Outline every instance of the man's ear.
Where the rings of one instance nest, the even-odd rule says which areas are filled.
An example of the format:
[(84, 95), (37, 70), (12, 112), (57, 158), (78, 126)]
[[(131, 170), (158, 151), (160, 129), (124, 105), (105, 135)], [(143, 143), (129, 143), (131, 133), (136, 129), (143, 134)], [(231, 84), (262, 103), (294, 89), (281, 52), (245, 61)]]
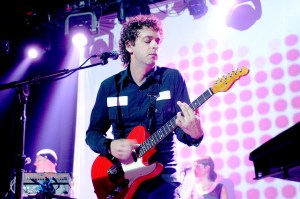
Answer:
[(126, 44), (126, 50), (131, 54), (133, 52), (132, 48), (133, 44), (129, 41), (127, 41)]

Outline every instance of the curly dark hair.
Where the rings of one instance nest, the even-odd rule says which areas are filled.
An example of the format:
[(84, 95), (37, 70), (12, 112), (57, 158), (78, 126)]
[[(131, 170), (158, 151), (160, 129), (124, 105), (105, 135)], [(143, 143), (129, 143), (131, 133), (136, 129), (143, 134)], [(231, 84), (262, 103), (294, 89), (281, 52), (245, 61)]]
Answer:
[(121, 61), (123, 62), (124, 66), (127, 66), (130, 62), (130, 54), (126, 49), (126, 43), (130, 42), (133, 45), (135, 45), (136, 38), (137, 38), (139, 34), (139, 29), (140, 31), (143, 27), (147, 27), (152, 29), (153, 30), (158, 32), (161, 37), (162, 40), (163, 38), (163, 30), (161, 21), (153, 15), (149, 14), (150, 15), (138, 15), (130, 18), (127, 22), (123, 24), (123, 29), (122, 29), (120, 38), (119, 43), (119, 49), (121, 56)]

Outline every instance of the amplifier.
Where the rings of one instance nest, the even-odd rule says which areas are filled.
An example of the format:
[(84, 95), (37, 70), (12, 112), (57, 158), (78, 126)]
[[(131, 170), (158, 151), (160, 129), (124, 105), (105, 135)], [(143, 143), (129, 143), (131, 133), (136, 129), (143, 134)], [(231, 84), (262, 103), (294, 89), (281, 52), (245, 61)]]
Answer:
[(72, 180), (70, 173), (26, 173), (25, 171), (23, 179), (23, 194), (25, 194), (29, 196), (36, 195), (39, 191), (42, 183), (45, 182), (50, 179), (51, 180), (50, 182), (53, 187), (55, 190), (55, 195), (64, 196), (70, 196)]

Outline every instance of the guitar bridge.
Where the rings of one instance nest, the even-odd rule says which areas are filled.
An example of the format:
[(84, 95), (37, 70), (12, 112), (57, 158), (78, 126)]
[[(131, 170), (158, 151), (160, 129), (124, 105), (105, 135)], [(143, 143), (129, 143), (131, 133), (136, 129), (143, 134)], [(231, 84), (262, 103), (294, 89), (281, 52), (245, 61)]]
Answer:
[(108, 170), (108, 175), (111, 181), (111, 182), (115, 182), (119, 181), (123, 176), (124, 178), (124, 172), (122, 166), (120, 162), (119, 162), (115, 164), (109, 169)]

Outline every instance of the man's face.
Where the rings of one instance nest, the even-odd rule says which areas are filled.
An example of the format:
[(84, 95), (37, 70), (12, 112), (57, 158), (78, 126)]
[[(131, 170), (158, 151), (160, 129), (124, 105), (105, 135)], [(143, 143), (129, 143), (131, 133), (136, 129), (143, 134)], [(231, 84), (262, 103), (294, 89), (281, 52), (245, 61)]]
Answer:
[(139, 34), (134, 44), (128, 44), (127, 47), (128, 52), (132, 53), (131, 60), (131, 64), (135, 64), (140, 65), (140, 64), (150, 66), (152, 67), (155, 63), (158, 57), (157, 53), (161, 41), (160, 36), (158, 33), (149, 28), (144, 27), (144, 28), (139, 31)]
[(51, 161), (47, 159), (42, 156), (37, 155), (34, 164), (36, 168), (35, 171), (38, 172), (53, 172), (54, 165), (55, 164), (51, 162)]

